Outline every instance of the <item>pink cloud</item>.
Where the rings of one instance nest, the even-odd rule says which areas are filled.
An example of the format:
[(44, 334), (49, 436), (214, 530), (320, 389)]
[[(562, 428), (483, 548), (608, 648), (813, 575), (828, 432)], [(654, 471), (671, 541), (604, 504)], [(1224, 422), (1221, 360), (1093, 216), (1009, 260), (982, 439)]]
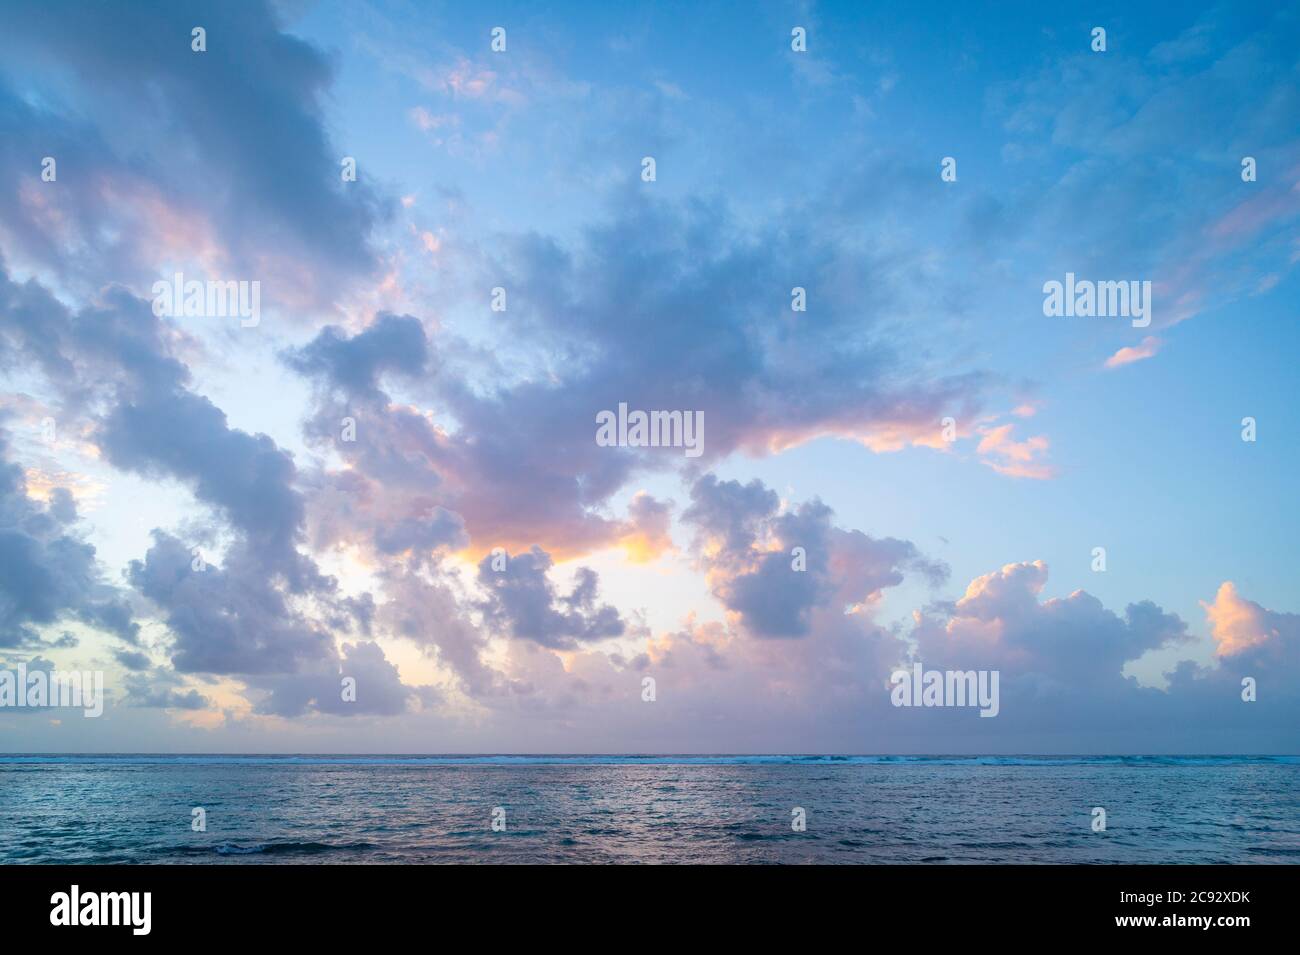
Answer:
[(984, 463), (997, 472), (1006, 476), (1038, 480), (1050, 479), (1057, 473), (1054, 468), (1040, 459), (1045, 455), (1050, 445), (1049, 439), (1043, 435), (1032, 436), (1022, 441), (1015, 440), (1012, 435), (1015, 425), (1009, 423), (1000, 426), (978, 429), (982, 437), (977, 447), (977, 453), (985, 458)]
[(1111, 369), (1134, 363), (1149, 358), (1154, 357), (1163, 345), (1163, 341), (1155, 336), (1147, 336), (1138, 346), (1127, 346), (1120, 349), (1106, 360), (1105, 367)]
[(1289, 188), (1275, 188), (1264, 191), (1239, 203), (1210, 226), (1207, 231), (1215, 238), (1229, 244), (1246, 239), (1280, 219), (1287, 218), (1300, 212), (1300, 169), (1291, 169), (1284, 177), (1294, 181)]

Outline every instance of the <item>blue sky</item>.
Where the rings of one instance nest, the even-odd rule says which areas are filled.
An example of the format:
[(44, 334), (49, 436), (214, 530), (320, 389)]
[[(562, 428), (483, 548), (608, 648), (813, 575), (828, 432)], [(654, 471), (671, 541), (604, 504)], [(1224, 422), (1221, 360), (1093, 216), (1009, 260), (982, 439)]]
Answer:
[[(0, 661), (108, 670), (109, 709), (101, 720), (0, 709), (0, 748), (22, 750), (1294, 752), (1300, 685), (1295, 400), (1300, 201), (1300, 12), (1295, 5), (955, 4), (878, 11), (858, 4), (500, 5), (246, 3), (26, 10), (0, 44), (0, 381), (8, 468)], [(918, 658), (928, 666), (1001, 669), (1005, 700), (998, 720), (890, 708), (889, 671)], [(618, 405), (703, 412), (706, 453), (597, 446), (593, 414)], [(201, 280), (259, 281), (263, 313), (255, 328), (223, 316), (153, 316), (150, 287), (178, 271)], [(1151, 281), (1153, 319), (1043, 315), (1043, 284), (1070, 273), (1098, 281)], [(1245, 676), (1268, 688), (1253, 705), (1239, 699)], [(804, 577), (787, 567), (792, 545), (810, 553)], [(661, 687), (653, 707), (640, 700), (645, 676)], [(807, 312), (790, 310), (792, 287), (807, 289)], [(339, 177), (343, 156), (357, 160), (357, 182)], [(194, 546), (213, 567), (186, 571)], [(359, 699), (337, 699), (350, 675)]]

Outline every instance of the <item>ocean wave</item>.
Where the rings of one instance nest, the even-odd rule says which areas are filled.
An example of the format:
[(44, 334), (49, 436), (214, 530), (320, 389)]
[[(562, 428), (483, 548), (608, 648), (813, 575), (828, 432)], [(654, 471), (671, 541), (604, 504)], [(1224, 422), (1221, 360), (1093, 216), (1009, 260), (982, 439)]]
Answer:
[(358, 842), (339, 844), (331, 844), (316, 842), (305, 842), (286, 841), (280, 842), (253, 843), (246, 846), (232, 843), (221, 843), (210, 846), (200, 846), (184, 845), (165, 850), (183, 855), (206, 855), (215, 854), (224, 856), (298, 854), (319, 854), (340, 851), (362, 851), (378, 848), (374, 844), (366, 842)]
[(256, 755), (214, 754), (0, 754), (0, 764), (105, 765), (183, 765), (458, 766), (715, 765), (862, 765), (1045, 766), (1056, 767), (1078, 765), (1175, 766), (1215, 766), (1249, 764), (1300, 765), (1300, 755), (1193, 755), (1039, 756), (1033, 755), (809, 755), (658, 754), (650, 755), (560, 754), (333, 755), (329, 754)]

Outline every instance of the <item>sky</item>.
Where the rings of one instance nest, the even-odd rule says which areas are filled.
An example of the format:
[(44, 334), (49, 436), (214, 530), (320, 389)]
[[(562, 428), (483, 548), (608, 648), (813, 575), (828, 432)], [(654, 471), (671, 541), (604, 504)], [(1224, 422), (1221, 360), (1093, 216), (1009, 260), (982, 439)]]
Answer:
[[(102, 671), (107, 703), (99, 718), (68, 707), (0, 706), (0, 750), (9, 752), (1300, 753), (1300, 508), (1295, 507), (1300, 351), (1300, 4), (811, 4), (35, 3), (0, 1), (0, 669)], [(999, 714), (988, 720), (968, 706), (895, 706), (891, 673), (921, 668), (999, 673)], [(598, 441), (597, 416), (620, 407), (689, 414), (702, 424), (700, 452)], [(1048, 314), (1046, 290), (1066, 278), (1147, 288), (1147, 315)], [(184, 283), (240, 283), (257, 313), (160, 307)]]

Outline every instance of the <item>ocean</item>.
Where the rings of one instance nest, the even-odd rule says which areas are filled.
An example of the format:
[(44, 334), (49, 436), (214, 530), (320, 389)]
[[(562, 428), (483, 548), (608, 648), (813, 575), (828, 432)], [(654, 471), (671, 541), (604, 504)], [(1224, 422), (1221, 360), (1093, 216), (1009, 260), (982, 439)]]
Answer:
[[(444, 756), (0, 755), (0, 863), (200, 863), (204, 864), (331, 863), (1292, 863), (1300, 861), (1300, 757)], [(1096, 807), (1105, 811), (1105, 830), (1094, 831)], [(206, 831), (194, 831), (200, 808)], [(796, 832), (800, 808), (805, 828)]]

